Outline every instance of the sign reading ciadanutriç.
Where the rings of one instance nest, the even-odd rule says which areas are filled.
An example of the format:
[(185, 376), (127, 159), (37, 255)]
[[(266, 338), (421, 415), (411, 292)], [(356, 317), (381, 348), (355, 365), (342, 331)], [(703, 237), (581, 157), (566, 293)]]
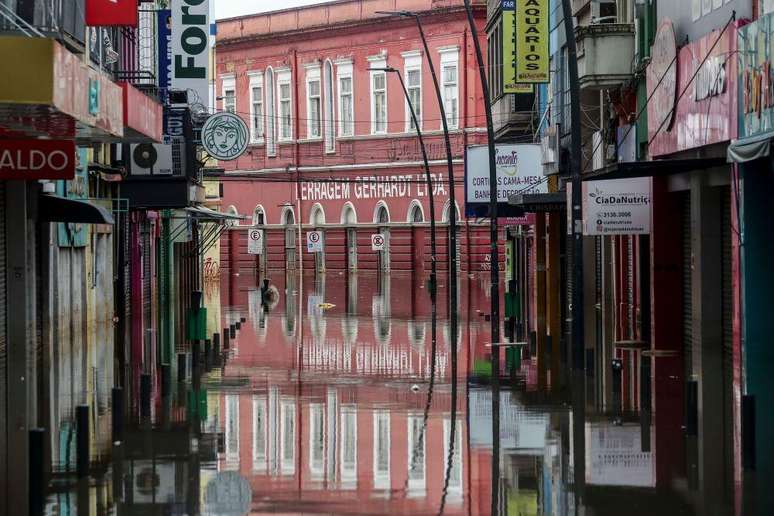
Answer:
[(590, 236), (605, 235), (632, 235), (649, 234), (651, 227), (652, 197), (651, 177), (614, 180), (588, 181), (583, 183), (583, 195), (584, 235)]
[[(521, 194), (548, 193), (547, 181), (543, 175), (542, 160), (542, 153), (540, 145), (528, 144), (516, 144), (514, 145), (497, 145), (495, 158), (497, 171), (497, 189), (498, 203), (507, 207), (509, 197)], [(466, 205), (486, 205), (490, 202), (489, 159), (488, 146), (471, 146), (466, 149), (465, 173), (466, 177)]]

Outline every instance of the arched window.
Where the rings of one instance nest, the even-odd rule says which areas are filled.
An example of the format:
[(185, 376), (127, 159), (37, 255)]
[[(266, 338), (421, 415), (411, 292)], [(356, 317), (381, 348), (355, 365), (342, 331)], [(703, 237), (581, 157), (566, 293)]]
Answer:
[(374, 223), (390, 223), (390, 217), (388, 209), (386, 205), (382, 200), (377, 205), (375, 212), (374, 219)]
[(292, 207), (287, 207), (283, 210), (282, 221), (282, 225), (290, 226), (295, 224), (295, 219), (294, 212)]
[(274, 93), (275, 89), (274, 82), (274, 74), (273, 70), (270, 66), (265, 73), (266, 108), (266, 132), (265, 136), (266, 146), (266, 154), (269, 156), (275, 156), (276, 154), (276, 97)]
[[(449, 213), (450, 205), (450, 201), (447, 201), (444, 207), (442, 222), (446, 223), (450, 222), (450, 211)], [(462, 219), (459, 207), (455, 200), (456, 216), (455, 220), (458, 224)]]
[(320, 226), (325, 224), (325, 214), (323, 209), (320, 204), (315, 204), (312, 209), (310, 213), (310, 224), (314, 226)]
[(342, 209), (341, 224), (350, 226), (357, 223), (357, 215), (353, 205), (349, 202), (347, 202)]
[(261, 226), (266, 224), (266, 216), (264, 208), (259, 204), (255, 209), (253, 215), (252, 221), (252, 225), (257, 226)]
[(333, 115), (334, 111), (334, 97), (333, 74), (333, 67), (330, 60), (326, 60), (324, 67), (324, 83), (325, 87), (324, 110), (324, 128), (325, 148), (326, 152), (333, 152), (335, 149), (335, 140)]
[(407, 221), (410, 223), (419, 223), (424, 222), (424, 216), (423, 209), (418, 200), (414, 200), (409, 208), (408, 219)]

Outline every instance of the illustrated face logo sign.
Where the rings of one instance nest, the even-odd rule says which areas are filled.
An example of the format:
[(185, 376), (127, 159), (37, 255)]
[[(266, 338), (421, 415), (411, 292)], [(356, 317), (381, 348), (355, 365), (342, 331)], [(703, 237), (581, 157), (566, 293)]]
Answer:
[(202, 144), (207, 152), (216, 159), (224, 161), (234, 160), (243, 154), (247, 148), (248, 142), (248, 127), (240, 117), (231, 113), (224, 112), (211, 116), (205, 124), (202, 130)]

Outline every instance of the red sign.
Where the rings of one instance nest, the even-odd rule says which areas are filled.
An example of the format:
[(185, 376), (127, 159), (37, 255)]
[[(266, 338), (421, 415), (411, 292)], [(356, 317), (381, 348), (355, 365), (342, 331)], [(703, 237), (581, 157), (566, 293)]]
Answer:
[(73, 140), (0, 140), (0, 179), (30, 180), (49, 179), (61, 179), (66, 180), (75, 178), (76, 158), (75, 144)]
[(163, 136), (163, 108), (161, 104), (155, 101), (128, 83), (119, 83), (123, 90), (123, 116), (125, 130), (125, 136), (132, 136), (132, 131), (141, 139), (149, 139), (160, 144)]
[(86, 14), (85, 12), (86, 25), (91, 26), (129, 26), (136, 27), (138, 24), (138, 0), (86, 0)]

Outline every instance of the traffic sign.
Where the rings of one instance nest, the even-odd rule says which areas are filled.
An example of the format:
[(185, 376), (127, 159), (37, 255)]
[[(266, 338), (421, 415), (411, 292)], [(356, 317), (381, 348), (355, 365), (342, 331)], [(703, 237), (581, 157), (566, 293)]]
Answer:
[(385, 248), (385, 239), (384, 235), (380, 234), (372, 234), (371, 237), (372, 251), (383, 251)]
[(260, 229), (250, 229), (248, 233), (248, 254), (254, 255), (258, 255), (263, 254), (264, 231)]
[(312, 253), (323, 252), (323, 235), (322, 231), (311, 231), (307, 233), (307, 252)]

